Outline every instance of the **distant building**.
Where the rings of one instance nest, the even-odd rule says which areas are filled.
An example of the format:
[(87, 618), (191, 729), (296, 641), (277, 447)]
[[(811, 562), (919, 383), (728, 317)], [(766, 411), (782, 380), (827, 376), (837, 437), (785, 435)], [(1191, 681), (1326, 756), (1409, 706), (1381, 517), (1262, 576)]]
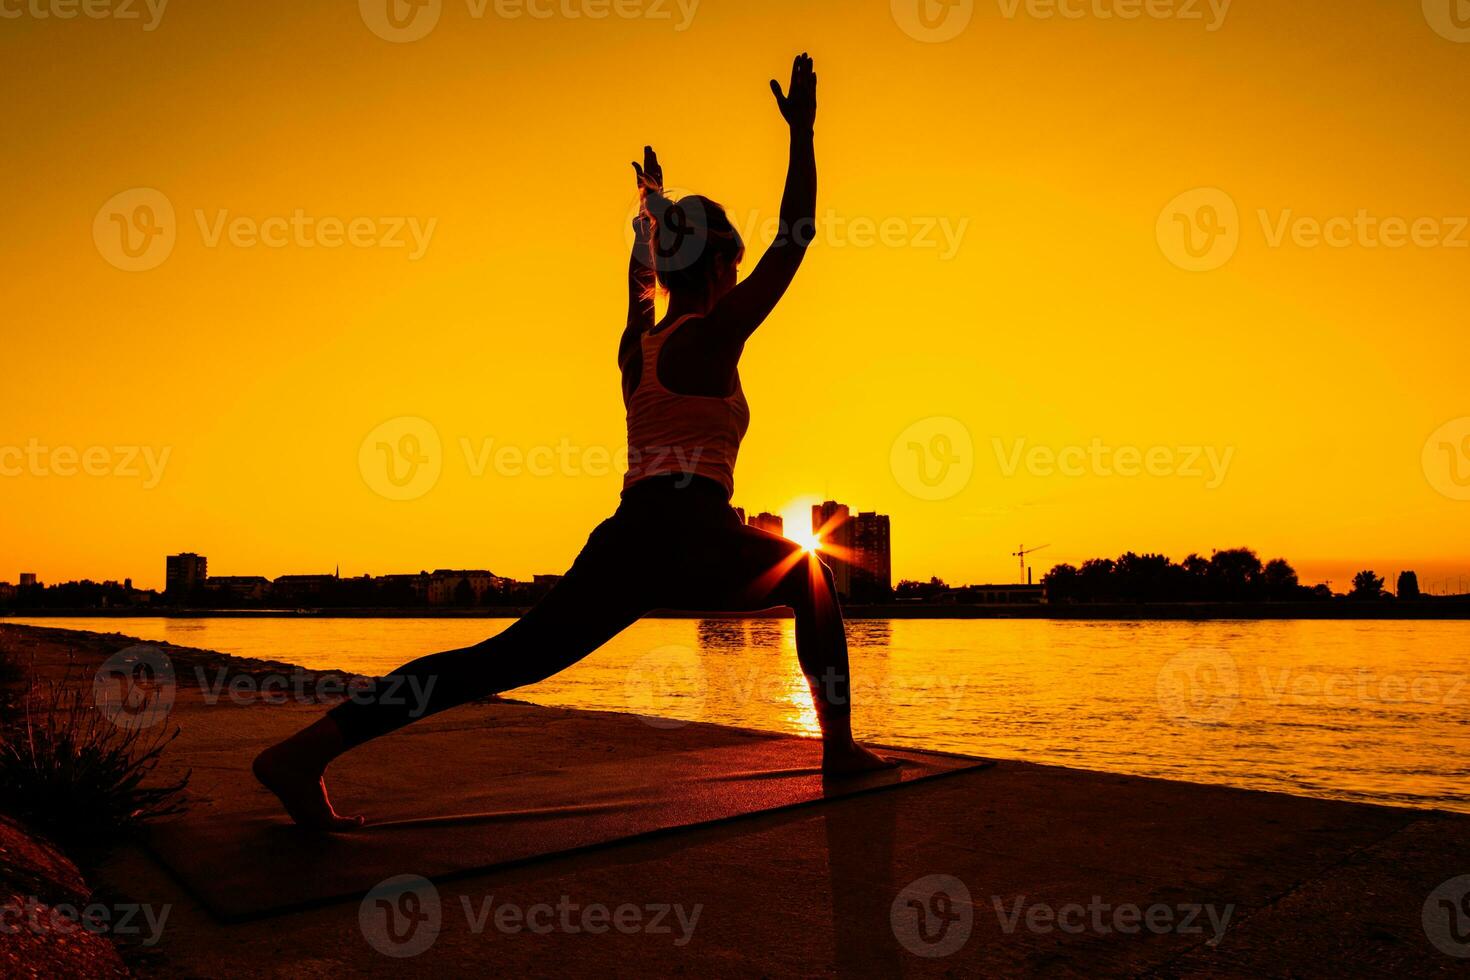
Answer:
[(501, 591), (509, 580), (499, 577), (488, 571), (480, 570), (455, 570), (439, 569), (431, 574), (428, 589), (428, 600), (430, 605), (438, 606), (486, 604), (486, 595), (493, 596)]
[(373, 579), (374, 586), (390, 601), (427, 602), (432, 578), (426, 571), (413, 574), (398, 574), (378, 576)]
[(748, 521), (749, 526), (778, 535), (784, 535), (784, 521), (779, 515), (763, 512), (763, 513), (750, 517)]
[(19, 588), (36, 587), (38, 583), (37, 573), (25, 572), (19, 573), (19, 580), (18, 584)]
[(890, 517), (869, 512), (859, 514), (851, 519), (850, 596), (855, 602), (875, 602), (888, 600), (892, 596)]
[(305, 599), (319, 599), (331, 593), (336, 587), (339, 581), (338, 576), (334, 574), (316, 574), (314, 575), (288, 575), (276, 577), (271, 584), (271, 592), (274, 598), (284, 601), (299, 601)]
[(208, 578), (206, 582), (207, 588), (224, 592), (237, 599), (255, 601), (263, 600), (272, 590), (272, 585), (269, 579), (261, 576), (221, 576)]
[(207, 558), (193, 553), (182, 553), (177, 555), (171, 555), (166, 557), (166, 593), (173, 596), (188, 596), (204, 584), (207, 578)]
[(950, 604), (1039, 604), (1045, 601), (1044, 586), (1015, 584), (999, 585), (984, 584), (966, 586), (942, 593), (934, 598), (934, 602)]
[(15, 599), (17, 591), (16, 587), (8, 583), (0, 583), (0, 605), (7, 605)]

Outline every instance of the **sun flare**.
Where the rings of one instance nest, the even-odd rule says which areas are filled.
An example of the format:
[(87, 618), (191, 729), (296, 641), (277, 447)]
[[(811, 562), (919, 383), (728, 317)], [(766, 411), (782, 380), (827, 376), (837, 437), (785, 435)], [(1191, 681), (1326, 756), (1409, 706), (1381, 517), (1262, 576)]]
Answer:
[(822, 547), (822, 541), (818, 536), (810, 532), (788, 530), (787, 535), (789, 539), (802, 546), (805, 551), (812, 552), (819, 552)]

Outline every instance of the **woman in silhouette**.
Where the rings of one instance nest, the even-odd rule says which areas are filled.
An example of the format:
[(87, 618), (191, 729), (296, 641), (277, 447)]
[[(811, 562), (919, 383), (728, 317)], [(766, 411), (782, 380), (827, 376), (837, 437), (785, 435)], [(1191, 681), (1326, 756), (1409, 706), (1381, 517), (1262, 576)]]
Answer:
[[(566, 575), (539, 604), (503, 632), (473, 647), (429, 655), (401, 668), (255, 759), (254, 771), (298, 823), (327, 831), (361, 827), (363, 818), (339, 816), (330, 805), (323, 777), (329, 763), (344, 752), (423, 717), (479, 698), (533, 684), (579, 661), (652, 609), (755, 610), (785, 605), (794, 611), (798, 659), (810, 687), (823, 735), (823, 770), (833, 777), (889, 766), (852, 737), (849, 668), (843, 623), (830, 571), (817, 558), (784, 538), (743, 525), (730, 505), (737, 451), (750, 419), (737, 368), (746, 342), (777, 305), (800, 267), (814, 231), (816, 172), (813, 137), (817, 80), (810, 57), (796, 57), (786, 94), (774, 79), (770, 84), (790, 132), (790, 155), (778, 236), (747, 279), (736, 284), (745, 246), (722, 207), (693, 195), (674, 202), (664, 196), (661, 168), (651, 147), (635, 167), (642, 203), (629, 270), (629, 316), (618, 351), (627, 416), (629, 463), (620, 505), (594, 532)], [(655, 323), (655, 286), (668, 292), (668, 313)]]

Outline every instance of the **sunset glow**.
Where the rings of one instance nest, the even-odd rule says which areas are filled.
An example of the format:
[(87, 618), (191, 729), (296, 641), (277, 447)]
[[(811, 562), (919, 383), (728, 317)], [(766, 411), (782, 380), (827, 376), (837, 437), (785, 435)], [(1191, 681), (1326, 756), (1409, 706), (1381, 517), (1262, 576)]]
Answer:
[[(736, 501), (765, 508), (807, 491), (893, 517), (893, 578), (1012, 581), (1015, 541), (1054, 541), (1036, 568), (1134, 549), (1173, 556), (1243, 545), (1291, 559), (1304, 580), (1346, 582), (1359, 567), (1416, 568), (1427, 583), (1470, 571), (1450, 544), (1470, 539), (1470, 505), (1456, 497), (1470, 462), (1453, 456), (1466, 403), (1462, 248), (1371, 246), (1388, 218), (1435, 219), (1447, 239), (1470, 194), (1470, 107), (1442, 84), (1463, 72), (1469, 50), (1429, 28), (1418, 3), (1367, 5), (1321, 31), (1322, 10), (1297, 4), (1234, 5), (1220, 29), (1185, 20), (1009, 17), (980, 4), (967, 31), (942, 44), (908, 36), (885, 2), (844, 7), (754, 1), (702, 6), (685, 30), (658, 19), (470, 18), (455, 5), (423, 40), (391, 44), (365, 26), (354, 3), (308, 3), (287, 17), (235, 2), (172, 8), (156, 31), (82, 20), (7, 20), (7, 128), (28, 134), (8, 152), (6, 443), (24, 455), (0, 460), (0, 582), (33, 570), (46, 582), (86, 576), (161, 586), (165, 553), (208, 553), (213, 574), (384, 573), (464, 566), (517, 577), (562, 572), (618, 498), (624, 422), (614, 352), (622, 326), (634, 155), (656, 143), (671, 184), (724, 202), (755, 258), (765, 245), (781, 194), (787, 139), (765, 84), (807, 46), (822, 65), (817, 243), (782, 306), (749, 342), (740, 370), (753, 415), (736, 478)], [(1167, 251), (1192, 201), (1196, 216), (1239, 216), (1230, 260), (1199, 272), (1216, 225), (1201, 217), (1187, 255)], [(97, 243), (158, 228), (172, 209), (172, 253), (148, 270)], [(1349, 247), (1315, 247), (1301, 224), (1359, 214)], [(366, 479), (362, 467), (388, 460), (423, 486)], [(62, 453), (109, 452), (107, 475), (89, 475)], [(429, 427), (404, 441), (404, 419)], [(240, 61), (295, 71), (241, 71)], [(355, 220), (373, 247), (351, 243)]]

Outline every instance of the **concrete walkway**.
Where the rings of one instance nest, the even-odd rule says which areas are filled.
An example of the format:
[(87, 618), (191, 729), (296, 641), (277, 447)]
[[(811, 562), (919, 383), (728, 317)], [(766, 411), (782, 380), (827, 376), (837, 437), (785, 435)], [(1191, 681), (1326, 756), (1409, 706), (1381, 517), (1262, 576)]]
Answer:
[[(380, 901), (342, 904), (234, 926), (217, 923), (141, 848), (124, 849), (98, 871), (99, 883), (138, 902), (170, 906), (167, 926), (147, 971), (165, 976), (516, 975), (840, 975), (1465, 976), (1469, 965), (1469, 920), (1449, 918), (1459, 893), (1430, 897), (1446, 881), (1470, 873), (1470, 816), (1371, 806), (1006, 762), (991, 769), (473, 876), (379, 895)], [(425, 723), (478, 741), (473, 755), (487, 778), (507, 778), (530, 757), (552, 765), (651, 750), (650, 727), (633, 717), (491, 703), (460, 709)], [(295, 727), (321, 710), (313, 705), (206, 706), (198, 691), (180, 688), (172, 716), (185, 733), (170, 751), (170, 766), (194, 766), (200, 791), (217, 779), (222, 741), (246, 742)], [(465, 777), (458, 760), (436, 755), (403, 776), (403, 789)], [(729, 744), (729, 729), (689, 724), (674, 733), (684, 747)]]

